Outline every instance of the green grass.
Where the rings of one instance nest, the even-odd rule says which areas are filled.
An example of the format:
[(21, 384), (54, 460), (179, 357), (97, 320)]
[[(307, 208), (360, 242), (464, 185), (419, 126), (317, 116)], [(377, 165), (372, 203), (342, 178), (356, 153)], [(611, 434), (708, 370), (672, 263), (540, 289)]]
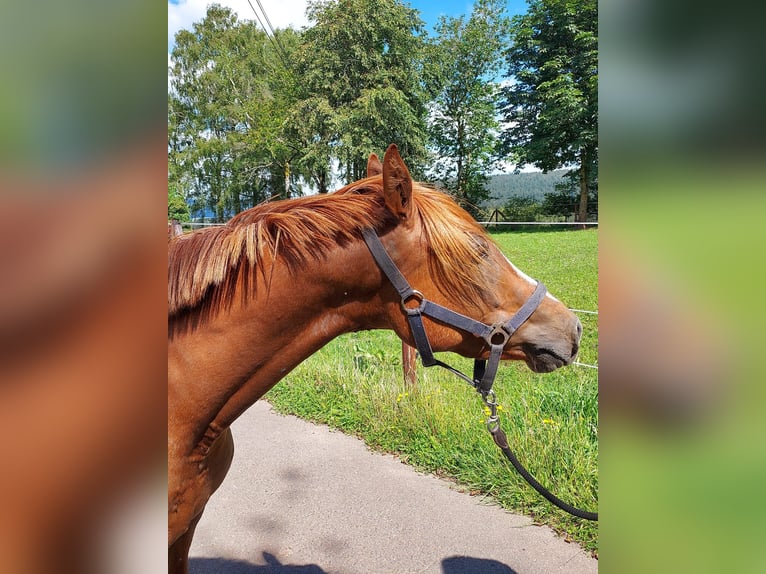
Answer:
[[(570, 517), (549, 504), (522, 480), (493, 443), (484, 423), (485, 417), (479, 396), (470, 386), (443, 370), (418, 368), (418, 384), (408, 388), (402, 380), (400, 343), (392, 332), (378, 331), (349, 334), (335, 340), (302, 364), (266, 396), (276, 409), (323, 423), (361, 437), (373, 449), (397, 454), (415, 468), (452, 479), (471, 493), (485, 495), (510, 510), (526, 513), (596, 553), (598, 549), (597, 524)], [(521, 363), (502, 364), (495, 388), (501, 406), (501, 423), (515, 453), (537, 479), (566, 501), (589, 510), (596, 510), (598, 486), (598, 439), (597, 370), (574, 366), (543, 375), (532, 373)], [(550, 291), (572, 308), (597, 310), (597, 230), (492, 234), (496, 242), (515, 264), (530, 275), (544, 282)], [(580, 362), (597, 364), (597, 317), (581, 314), (584, 330)], [(447, 352), (440, 358), (470, 374), (471, 361)]]

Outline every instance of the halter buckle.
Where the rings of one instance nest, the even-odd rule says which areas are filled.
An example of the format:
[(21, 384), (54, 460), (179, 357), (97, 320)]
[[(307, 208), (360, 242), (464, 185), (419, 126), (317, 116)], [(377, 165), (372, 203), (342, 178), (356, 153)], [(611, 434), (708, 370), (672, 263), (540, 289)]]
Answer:
[[(403, 311), (409, 316), (413, 316), (422, 314), (426, 305), (426, 301), (424, 295), (418, 291), (413, 289), (407, 294), (402, 297), (400, 305)], [(408, 307), (407, 304), (415, 300), (418, 303), (417, 307)]]
[(499, 417), (497, 413), (497, 408), (498, 404), (494, 391), (490, 389), (489, 391), (485, 392), (480, 391), (481, 397), (486, 409), (488, 410), (488, 417), (486, 421), (487, 428), (493, 435), (500, 428)]

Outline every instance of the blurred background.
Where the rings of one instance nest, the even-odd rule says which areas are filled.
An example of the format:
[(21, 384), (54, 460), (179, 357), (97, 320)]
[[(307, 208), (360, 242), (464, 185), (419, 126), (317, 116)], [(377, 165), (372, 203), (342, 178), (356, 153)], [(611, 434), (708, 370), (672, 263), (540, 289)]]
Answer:
[(71, 2), (5, 3), (0, 8), (0, 339), (0, 433), (3, 437), (0, 493), (0, 573), (163, 572), (166, 567), (166, 223), (166, 11), (163, 5), (143, 0), (126, 3), (75, 0)]
[(764, 35), (758, 31), (765, 12), (762, 2), (615, 1), (600, 3), (600, 70), (601, 226), (600, 249), (601, 363), (605, 370), (600, 379), (600, 567), (605, 572), (763, 572), (766, 558), (761, 549), (766, 498), (760, 490), (766, 479), (763, 366), (760, 355), (763, 344), (764, 305), (758, 300), (763, 292), (766, 200), (764, 81)]

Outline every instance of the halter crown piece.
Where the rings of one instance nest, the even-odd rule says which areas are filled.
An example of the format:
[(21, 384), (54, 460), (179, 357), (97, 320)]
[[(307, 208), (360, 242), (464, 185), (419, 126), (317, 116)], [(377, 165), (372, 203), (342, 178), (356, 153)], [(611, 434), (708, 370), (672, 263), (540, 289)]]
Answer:
[[(541, 303), (547, 291), (545, 286), (539, 282), (532, 294), (521, 307), (508, 321), (487, 325), (425, 299), (422, 293), (412, 288), (388, 254), (375, 231), (369, 228), (362, 231), (363, 237), (376, 263), (400, 295), (402, 308), (406, 315), (418, 352), (425, 367), (438, 366), (445, 368), (466, 381), (485, 397), (491, 393), (503, 350), (507, 342), (517, 329), (527, 321)], [(423, 315), (460, 330), (468, 332), (484, 340), (490, 347), (489, 360), (475, 359), (473, 377), (469, 377), (456, 369), (435, 358), (423, 324)]]

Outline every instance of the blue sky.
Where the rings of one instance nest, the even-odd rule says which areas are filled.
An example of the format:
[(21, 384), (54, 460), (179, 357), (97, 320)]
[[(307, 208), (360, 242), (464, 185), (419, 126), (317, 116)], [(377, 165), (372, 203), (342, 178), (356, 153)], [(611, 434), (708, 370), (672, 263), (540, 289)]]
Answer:
[[(254, 20), (254, 15), (247, 0), (168, 0), (168, 52), (172, 50), (174, 34), (181, 29), (191, 29), (193, 23), (202, 20), (206, 11), (206, 6), (214, 1), (229, 7), (243, 19)], [(297, 29), (307, 25), (305, 14), (307, 0), (260, 0), (274, 27), (283, 28), (291, 25)], [(409, 4), (420, 12), (428, 30), (431, 32), (440, 15), (457, 16), (470, 13), (473, 2), (466, 0), (410, 0)], [(507, 0), (508, 11), (509, 15), (522, 14), (527, 11), (527, 0)], [(258, 4), (253, 1), (253, 5), (257, 8)]]
[[(420, 11), (421, 17), (426, 23), (427, 29), (431, 32), (440, 15), (445, 15), (455, 17), (464, 14), (470, 14), (473, 2), (465, 0), (410, 0), (409, 3), (412, 7)], [(511, 16), (527, 12), (527, 4), (526, 0), (507, 0), (507, 12)]]

